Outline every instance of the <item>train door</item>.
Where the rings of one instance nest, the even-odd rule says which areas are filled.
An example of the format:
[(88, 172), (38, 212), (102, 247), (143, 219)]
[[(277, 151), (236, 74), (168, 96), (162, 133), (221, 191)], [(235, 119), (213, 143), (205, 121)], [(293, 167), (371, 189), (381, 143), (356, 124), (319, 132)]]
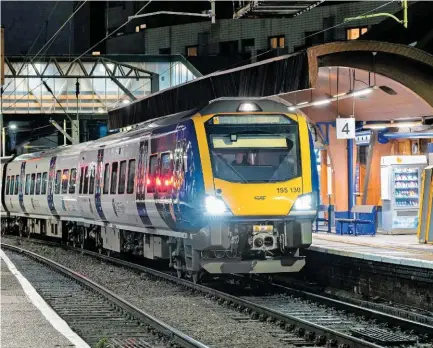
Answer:
[(152, 224), (147, 211), (145, 202), (146, 196), (146, 188), (148, 179), (147, 176), (148, 162), (148, 158), (149, 139), (141, 139), (139, 147), (138, 164), (137, 169), (136, 192), (136, 201), (138, 213), (139, 216), (143, 225), (147, 227), (151, 226)]

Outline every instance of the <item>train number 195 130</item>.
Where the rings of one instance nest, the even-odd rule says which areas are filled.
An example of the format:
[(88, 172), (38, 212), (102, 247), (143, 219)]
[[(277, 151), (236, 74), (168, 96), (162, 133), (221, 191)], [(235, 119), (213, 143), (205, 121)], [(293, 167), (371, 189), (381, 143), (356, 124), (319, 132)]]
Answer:
[(280, 187), (282, 188), (277, 188), (277, 192), (280, 193), (290, 193), (288, 192), (295, 193), (300, 193), (301, 191), (300, 187), (293, 187), (289, 189), (290, 188), (284, 187)]

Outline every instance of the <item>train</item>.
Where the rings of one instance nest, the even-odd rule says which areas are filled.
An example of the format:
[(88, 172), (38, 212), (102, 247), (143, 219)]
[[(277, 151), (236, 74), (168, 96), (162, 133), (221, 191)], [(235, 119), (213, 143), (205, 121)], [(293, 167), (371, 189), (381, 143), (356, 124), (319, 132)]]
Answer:
[(3, 231), (43, 235), (106, 253), (126, 253), (146, 258), (167, 260), (180, 277), (187, 276), (197, 279), (197, 275), (204, 271), (211, 274), (259, 274), (299, 272), (306, 263), (300, 252), (312, 244), (312, 224), (318, 212), (318, 177), (313, 140), (307, 118), (299, 113), (290, 112), (289, 105), (283, 99), (275, 98), (222, 98), (214, 100), (204, 107), (150, 120), (137, 125), (128, 131), (120, 132), (92, 141), (2, 159), (1, 218)]

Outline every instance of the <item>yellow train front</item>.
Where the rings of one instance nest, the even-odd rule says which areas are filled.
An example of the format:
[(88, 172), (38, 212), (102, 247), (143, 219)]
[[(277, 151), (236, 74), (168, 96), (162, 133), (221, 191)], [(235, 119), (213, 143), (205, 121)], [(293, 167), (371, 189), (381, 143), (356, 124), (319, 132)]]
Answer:
[(203, 213), (207, 223), (184, 247), (200, 254), (190, 259), (200, 260), (200, 266), (210, 273), (264, 273), (297, 272), (305, 265), (305, 259), (299, 256), (299, 249), (308, 248), (312, 241), (312, 224), (317, 214), (318, 202), (318, 177), (312, 138), (305, 117), (291, 113), (285, 103), (279, 100), (261, 99), (239, 100), (228, 99), (214, 101), (193, 118), (200, 158), (204, 187)]

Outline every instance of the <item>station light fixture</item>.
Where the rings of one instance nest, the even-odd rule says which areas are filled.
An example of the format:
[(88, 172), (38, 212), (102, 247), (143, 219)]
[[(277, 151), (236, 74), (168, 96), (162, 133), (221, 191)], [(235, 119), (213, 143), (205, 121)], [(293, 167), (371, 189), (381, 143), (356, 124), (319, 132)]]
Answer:
[(422, 121), (404, 121), (398, 122), (381, 123), (377, 123), (365, 124), (363, 126), (364, 129), (372, 129), (379, 130), (377, 129), (396, 128), (410, 128), (419, 126), (423, 125)]
[(297, 109), (305, 108), (306, 107), (326, 105), (329, 104), (334, 101), (339, 100), (346, 99), (350, 97), (357, 97), (366, 95), (370, 94), (374, 90), (378, 88), (376, 86), (372, 86), (370, 87), (369, 87), (354, 91), (342, 93), (340, 93), (329, 98), (325, 99), (318, 100), (310, 102), (305, 101), (289, 107), (289, 111), (294, 111)]
[(17, 128), (17, 125), (13, 123), (9, 125), (9, 129), (14, 130), (18, 129)]
[(331, 103), (331, 99), (321, 99), (323, 100), (318, 100), (311, 103), (312, 106), (315, 106), (326, 105), (330, 103)]

